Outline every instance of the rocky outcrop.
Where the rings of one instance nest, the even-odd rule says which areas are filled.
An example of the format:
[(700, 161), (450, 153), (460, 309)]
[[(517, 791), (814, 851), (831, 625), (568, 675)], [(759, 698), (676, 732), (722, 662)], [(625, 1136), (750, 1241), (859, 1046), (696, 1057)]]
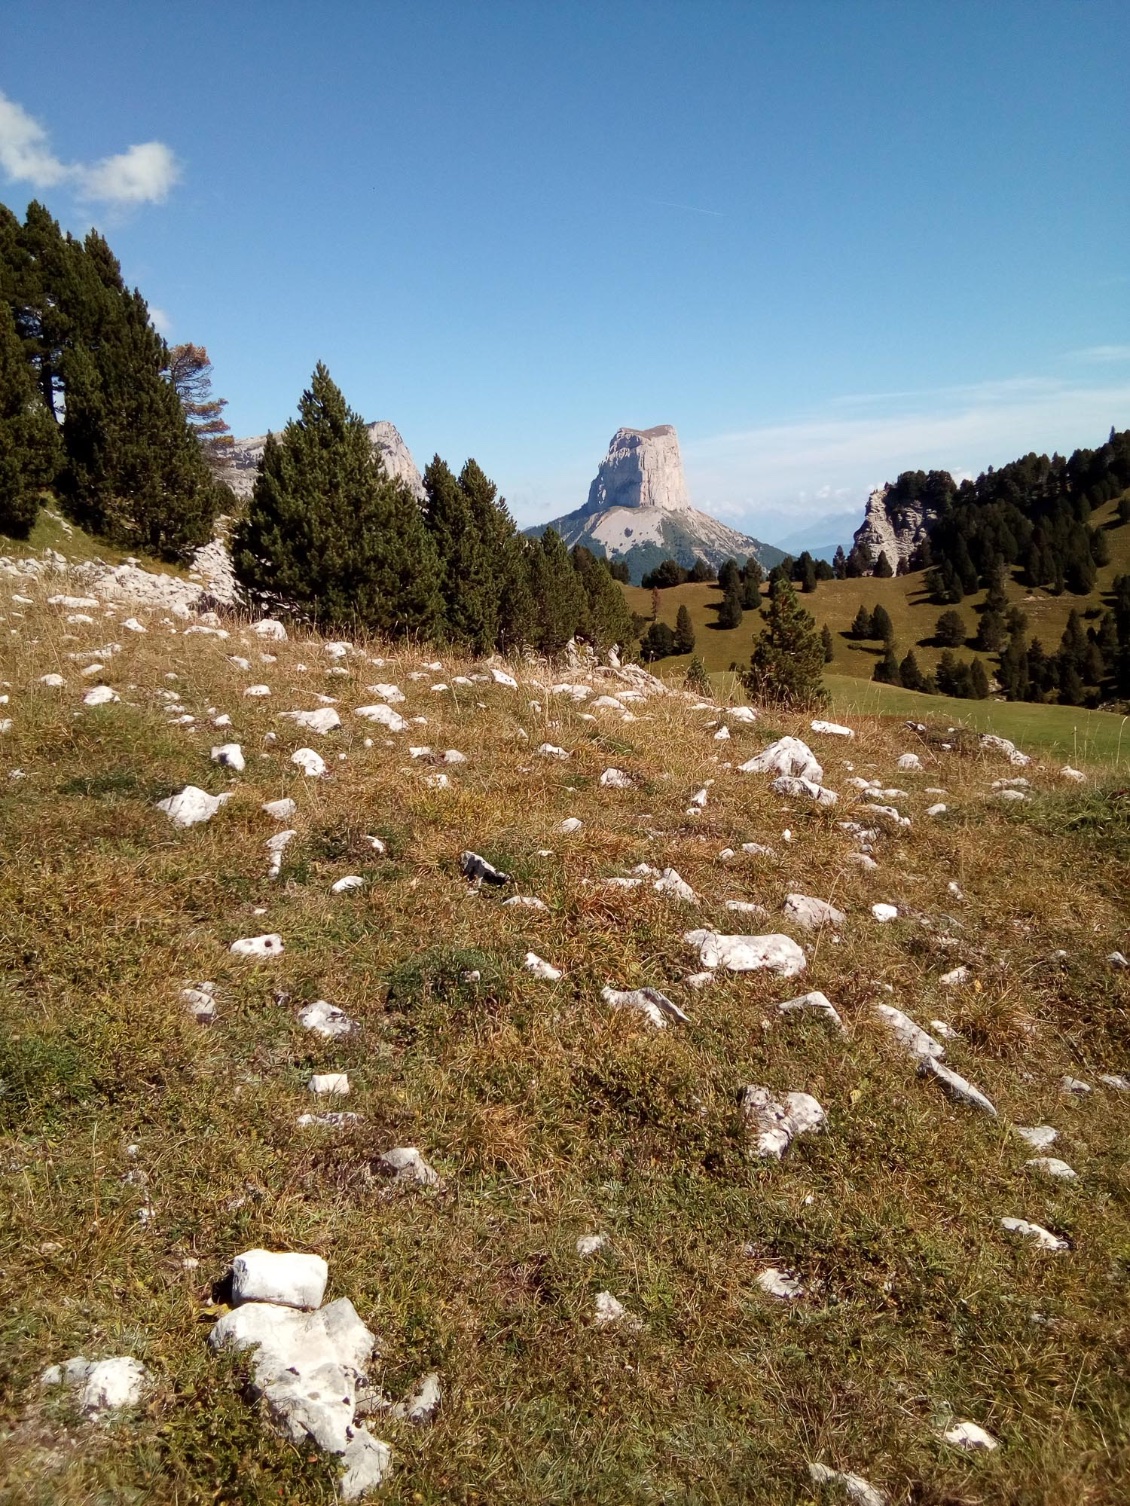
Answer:
[(549, 526), (557, 530), (570, 547), (579, 543), (601, 556), (626, 560), (634, 584), (665, 558), (674, 558), (689, 568), (698, 557), (716, 569), (731, 556), (742, 563), (752, 555), (768, 567), (783, 559), (781, 552), (691, 506), (675, 428), (669, 424), (643, 430), (622, 428), (617, 431), (591, 485), (587, 502), (573, 513), (525, 531), (537, 537)]
[[(406, 483), (418, 500), (423, 501), (425, 496), (422, 477), (408, 448), (399, 432), (391, 422), (382, 420), (368, 424), (370, 442), (379, 453), (387, 474)], [(241, 500), (250, 496), (266, 442), (266, 434), (235, 440), (228, 456), (223, 479)]]
[(854, 534), (853, 545), (866, 547), (874, 564), (884, 552), (893, 570), (897, 571), (900, 564), (908, 561), (920, 543), (927, 538), (937, 515), (934, 509), (920, 502), (894, 503), (890, 499), (891, 488), (886, 486), (870, 491), (864, 521)]

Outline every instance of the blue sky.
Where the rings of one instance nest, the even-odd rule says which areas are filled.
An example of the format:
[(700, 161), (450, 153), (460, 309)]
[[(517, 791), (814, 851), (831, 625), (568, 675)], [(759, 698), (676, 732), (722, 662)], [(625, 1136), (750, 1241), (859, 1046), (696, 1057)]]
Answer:
[(867, 488), (914, 464), (971, 473), (1032, 448), (1068, 450), (1130, 425), (1130, 8), (1124, 0), (777, 3), (448, 3), (95, 4), (58, 0), (50, 6), (5, 6), (0, 66), (0, 198), (19, 212), (37, 196), (74, 232), (98, 224), (172, 339), (206, 343), (237, 435), (282, 427), (320, 358), (364, 417), (393, 419), (422, 466), (436, 450), (456, 466), (472, 453), (500, 485), (523, 525), (579, 506), (614, 429), (670, 422), (678, 428), (694, 502), (770, 541), (863, 503)]

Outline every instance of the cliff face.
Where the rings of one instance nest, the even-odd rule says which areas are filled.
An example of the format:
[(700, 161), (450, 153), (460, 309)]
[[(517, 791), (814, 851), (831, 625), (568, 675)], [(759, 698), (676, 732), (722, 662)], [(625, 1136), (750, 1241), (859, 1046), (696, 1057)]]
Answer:
[(769, 567), (784, 557), (780, 552), (691, 506), (675, 429), (669, 424), (643, 430), (622, 428), (617, 431), (591, 485), (586, 505), (552, 522), (525, 531), (537, 536), (552, 526), (571, 548), (577, 542), (604, 556), (626, 560), (634, 583), (666, 558), (674, 558), (689, 568), (697, 556), (716, 568), (731, 556), (742, 563), (751, 555)]
[(585, 512), (600, 512), (612, 507), (635, 508), (657, 508), (667, 511), (682, 511), (691, 508), (676, 432), (672, 425), (662, 425), (646, 430), (622, 428), (617, 431), (591, 485)]
[[(405, 481), (419, 501), (424, 501), (425, 494), (421, 475), (410, 452), (395, 425), (388, 421), (376, 421), (367, 426), (373, 448), (379, 452), (387, 474), (393, 478)], [(238, 497), (247, 498), (251, 495), (267, 435), (236, 439), (229, 454), (224, 479)]]
[(897, 571), (900, 562), (908, 561), (915, 549), (928, 535), (936, 514), (935, 510), (920, 503), (892, 504), (889, 498), (890, 488), (886, 486), (873, 490), (869, 495), (864, 521), (854, 534), (854, 543), (868, 547), (873, 562), (877, 562), (881, 552), (885, 553), (893, 569)]

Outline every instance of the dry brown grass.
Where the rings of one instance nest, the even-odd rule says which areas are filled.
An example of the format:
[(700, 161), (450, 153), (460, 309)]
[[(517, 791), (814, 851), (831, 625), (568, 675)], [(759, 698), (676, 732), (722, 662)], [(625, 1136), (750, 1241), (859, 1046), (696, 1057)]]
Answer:
[[(0, 1019), (3, 1200), (0, 1204), (2, 1500), (25, 1502), (333, 1500), (332, 1467), (278, 1442), (204, 1343), (214, 1290), (233, 1253), (253, 1245), (317, 1249), (382, 1343), (376, 1381), (399, 1395), (427, 1368), (441, 1369), (447, 1399), (431, 1430), (390, 1423), (393, 1501), (808, 1502), (808, 1458), (864, 1473), (898, 1502), (1120, 1503), (1126, 1496), (1129, 1094), (1066, 1098), (1058, 1079), (1130, 1069), (1130, 996), (1105, 954), (1126, 948), (1126, 812), (1101, 789), (1064, 787), (1054, 766), (1032, 769), (1033, 800), (1007, 809), (987, 787), (1013, 771), (999, 761), (922, 749), (925, 773), (894, 771), (910, 735), (864, 720), (854, 744), (818, 748), (842, 804), (830, 815), (791, 807), (733, 765), (800, 721), (769, 716), (720, 745), (681, 699), (636, 706), (637, 722), (583, 721), (584, 707), (480, 683), (440, 695), (406, 676), (432, 653), (402, 651), (335, 677), (317, 640), (265, 645), (236, 625), (229, 640), (166, 631), (151, 613), (145, 638), (121, 630), (122, 610), (68, 638), (62, 614), (39, 603), (16, 617), (3, 598), (2, 651), (14, 730), (0, 741)], [(680, 937), (689, 924), (788, 931), (780, 906), (792, 889), (832, 900), (849, 914), (841, 943), (821, 933), (803, 980), (722, 976), (700, 995), (680, 982), (698, 963)], [(142, 1413), (96, 1432), (34, 1384), (44, 1365), (77, 1354), (136, 1353), (158, 1377)], [(963, 1032), (947, 1058), (998, 1104), (999, 1123), (949, 1103), (892, 1044), (870, 1007), (889, 998), (924, 1025), (941, 1017)], [(815, 1093), (829, 1113), (828, 1132), (798, 1143), (779, 1165), (751, 1160), (733, 1096), (745, 1082)], [(907, 790), (913, 829), (878, 841), (878, 873), (860, 873), (835, 820), (853, 815), (845, 762)], [(349, 1070), (356, 1127), (298, 1131), (311, 1070)], [(417, 1144), (445, 1179), (438, 1193), (390, 1196), (368, 1168), (392, 1144)], [(698, 911), (591, 883), (642, 862), (675, 867), (703, 898)], [(664, 987), (692, 1023), (658, 1033), (600, 1002), (603, 984)], [(428, 726), (390, 737), (351, 716), (374, 681), (398, 682)], [(508, 908), (458, 877), (465, 846), (506, 867), (549, 911)], [(1055, 1124), (1078, 1184), (1038, 1181), (1008, 1122)], [(176, 832), (153, 803), (189, 781), (234, 796), (210, 824)], [(110, 640), (124, 647), (107, 665), (121, 704), (85, 710), (74, 653)], [(262, 801), (289, 793), (300, 806), (278, 884), (268, 881)], [(357, 1039), (324, 1043), (296, 1025), (298, 1004), (327, 997), (362, 1023)], [(998, 1455), (968, 1459), (937, 1441), (948, 1408), (1001, 1436)], [(344, 729), (324, 739), (296, 733), (277, 712), (316, 705), (315, 691), (340, 697)], [(1001, 1215), (1027, 1216), (1069, 1236), (1070, 1254), (1044, 1257), (1003, 1235)], [(847, 1038), (774, 1007), (805, 988), (822, 988), (845, 1016)], [(408, 742), (465, 751), (446, 791), (429, 790)], [(768, 1261), (794, 1269), (810, 1294), (787, 1308), (762, 1295), (753, 1278)], [(638, 1335), (593, 1328), (593, 1297), (608, 1288), (646, 1322)], [(202, 1030), (181, 1009), (179, 987), (202, 978), (219, 985), (219, 1021)], [(254, 966), (227, 952), (231, 940), (267, 929), (285, 936), (283, 958)], [(209, 763), (209, 746), (232, 737), (245, 748), (247, 772), (234, 778)], [(306, 781), (288, 760), (305, 743), (327, 755), (330, 777)], [(565, 970), (562, 984), (540, 984), (520, 970), (527, 949)], [(173, 685), (198, 723), (169, 727), (158, 693)], [(753, 926), (723, 909), (728, 898), (764, 903), (774, 919)], [(949, 993), (937, 978), (963, 960), (982, 986)], [(601, 790), (598, 774), (612, 763), (637, 777), (633, 791)], [(717, 856), (746, 840), (770, 843), (776, 859)], [(611, 1245), (585, 1262), (576, 1237), (602, 1229)], [(926, 820), (929, 785), (947, 788), (948, 817)], [(330, 883), (350, 871), (367, 877), (360, 894), (331, 895)], [(907, 917), (879, 927), (869, 905), (894, 900)], [(688, 797), (713, 778), (705, 813), (687, 817)], [(546, 738), (573, 751), (565, 764), (535, 755)], [(232, 731), (212, 732), (210, 706), (233, 715)], [(270, 701), (241, 695), (257, 679), (272, 684)], [(67, 675), (63, 692), (36, 683), (50, 669)], [(360, 840), (370, 831), (389, 843), (382, 859)], [(474, 668), (444, 659), (443, 680)]]

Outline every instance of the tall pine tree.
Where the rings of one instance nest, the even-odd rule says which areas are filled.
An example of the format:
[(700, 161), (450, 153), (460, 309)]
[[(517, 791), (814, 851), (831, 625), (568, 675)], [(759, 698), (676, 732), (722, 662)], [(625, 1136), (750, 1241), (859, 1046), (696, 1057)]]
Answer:
[(756, 643), (749, 668), (742, 676), (743, 683), (751, 698), (762, 702), (794, 708), (807, 708), (821, 703), (825, 698), (822, 680), (824, 648), (813, 618), (800, 604), (788, 580), (778, 579), (772, 585), (766, 624)]
[(395, 635), (434, 632), (440, 618), (439, 568), (435, 549), (415, 497), (402, 482), (390, 479), (373, 451), (365, 422), (349, 408), (321, 362), (299, 404), (299, 417), (288, 423), (281, 437), (269, 436), (247, 516), (232, 541), (236, 575), (255, 597), (291, 607), (327, 627), (358, 628)]
[(40, 491), (53, 482), (61, 455), (57, 424), (42, 401), (7, 302), (0, 300), (0, 533), (25, 539), (35, 521), (40, 501)]

